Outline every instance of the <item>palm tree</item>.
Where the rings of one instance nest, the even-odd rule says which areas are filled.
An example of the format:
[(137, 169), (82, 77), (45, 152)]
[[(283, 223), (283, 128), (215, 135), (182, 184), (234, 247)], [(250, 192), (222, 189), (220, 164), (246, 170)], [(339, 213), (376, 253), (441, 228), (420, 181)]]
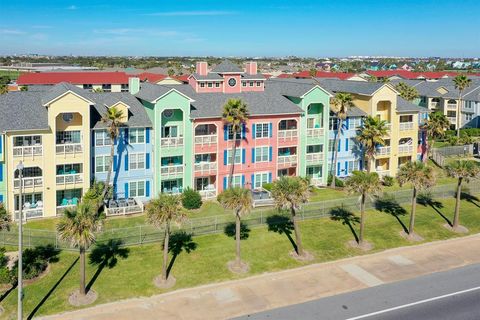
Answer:
[(6, 84), (0, 84), (0, 95), (7, 94), (9, 92), (8, 89), (8, 85)]
[(450, 126), (450, 123), (447, 117), (443, 114), (439, 112), (434, 112), (430, 114), (428, 119), (424, 127), (426, 129), (428, 138), (428, 153), (430, 154), (436, 138), (444, 136), (446, 130), (448, 130)]
[(455, 87), (459, 92), (456, 116), (457, 138), (460, 139), (460, 126), (461, 122), (460, 121), (462, 97), (463, 91), (469, 87), (471, 83), (471, 79), (464, 75), (457, 75), (453, 80)]
[(103, 88), (96, 88), (92, 90), (92, 92), (97, 93), (103, 93), (104, 92)]
[(331, 185), (332, 189), (336, 187), (336, 171), (338, 155), (338, 141), (339, 141), (343, 126), (343, 123), (347, 116), (348, 109), (353, 106), (353, 99), (351, 94), (339, 92), (335, 96), (331, 101), (332, 109), (331, 109), (335, 114), (338, 120), (337, 127), (337, 133), (334, 140), (333, 153), (334, 151), (333, 174)]
[(364, 121), (363, 127), (360, 130), (356, 138), (358, 142), (362, 145), (362, 148), (365, 154), (365, 166), (368, 172), (372, 171), (371, 170), (371, 162), (373, 161), (378, 145), (384, 145), (385, 141), (383, 137), (387, 134), (387, 122), (371, 116), (368, 116)]
[(0, 231), (3, 230), (10, 230), (11, 219), (11, 215), (10, 214), (7, 210), (3, 202), (0, 202)]
[(167, 280), (168, 252), (169, 247), (170, 229), (171, 222), (179, 223), (184, 220), (186, 216), (181, 203), (181, 196), (177, 195), (171, 195), (160, 193), (159, 196), (151, 200), (146, 206), (146, 214), (148, 223), (149, 223), (158, 228), (165, 227), (164, 239), (163, 258), (163, 262), (161, 279), (164, 284)]
[(316, 76), (317, 72), (316, 68), (311, 68), (309, 71), (309, 76), (313, 78), (314, 77)]
[(113, 164), (115, 145), (115, 141), (119, 135), (119, 129), (122, 123), (124, 116), (123, 111), (115, 107), (109, 107), (105, 113), (102, 117), (101, 121), (107, 125), (107, 131), (111, 141), (111, 148), (110, 152), (109, 165), (106, 178), (105, 187), (102, 195), (102, 199), (104, 199), (110, 187), (110, 182), (113, 169)]
[(307, 203), (310, 194), (309, 187), (309, 180), (299, 177), (282, 176), (282, 177), (274, 182), (272, 188), (271, 192), (275, 202), (276, 207), (280, 209), (287, 209), (290, 211), (292, 223), (293, 223), (296, 240), (296, 254), (301, 257), (305, 257), (300, 232), (297, 221), (297, 211), (303, 203)]
[(241, 260), (240, 247), (241, 223), (241, 217), (249, 213), (252, 207), (253, 201), (251, 191), (247, 189), (238, 187), (235, 187), (224, 190), (218, 197), (218, 200), (225, 209), (233, 210), (235, 215), (236, 223), (235, 235), (236, 243), (236, 259), (234, 265), (235, 269), (241, 270), (243, 264)]
[(415, 162), (408, 162), (401, 166), (397, 174), (397, 179), (401, 187), (407, 183), (411, 183), (413, 187), (413, 191), (412, 195), (410, 220), (408, 232), (409, 237), (412, 238), (414, 235), (414, 228), (416, 208), (417, 196), (418, 191), (424, 189), (432, 187), (436, 181), (433, 169), (420, 161)]
[(395, 87), (395, 88), (399, 93), (402, 98), (406, 100), (411, 102), (420, 96), (417, 89), (403, 82), (399, 82)]
[(453, 222), (452, 226), (453, 230), (459, 230), (459, 224), (460, 204), (462, 188), (462, 184), (464, 180), (468, 183), (470, 179), (479, 177), (480, 171), (480, 167), (475, 161), (469, 160), (465, 161), (457, 160), (452, 162), (446, 166), (446, 169), (448, 176), (458, 179), (457, 185), (456, 198), (455, 210)]
[(346, 186), (347, 190), (351, 193), (360, 193), (361, 197), (360, 208), (361, 213), (359, 238), (358, 245), (363, 247), (365, 220), (365, 203), (367, 195), (372, 194), (376, 194), (381, 191), (382, 185), (380, 179), (377, 173), (370, 173), (362, 171), (353, 171), (352, 176), (349, 177), (346, 182)]
[(65, 209), (63, 216), (57, 225), (57, 231), (60, 238), (61, 239), (70, 243), (72, 247), (79, 248), (80, 262), (80, 287), (79, 291), (81, 296), (85, 296), (86, 292), (85, 283), (85, 252), (91, 244), (95, 242), (95, 233), (101, 229), (102, 225), (102, 221), (101, 217), (92, 206), (86, 203), (81, 203), (76, 209)]
[(228, 184), (228, 188), (231, 188), (232, 184), (234, 171), (235, 161), (235, 156), (237, 148), (237, 136), (241, 131), (243, 126), (247, 122), (249, 113), (247, 105), (240, 99), (229, 99), (223, 107), (222, 115), (222, 119), (225, 124), (231, 127), (233, 135), (233, 146), (231, 158), (232, 160), (230, 171)]

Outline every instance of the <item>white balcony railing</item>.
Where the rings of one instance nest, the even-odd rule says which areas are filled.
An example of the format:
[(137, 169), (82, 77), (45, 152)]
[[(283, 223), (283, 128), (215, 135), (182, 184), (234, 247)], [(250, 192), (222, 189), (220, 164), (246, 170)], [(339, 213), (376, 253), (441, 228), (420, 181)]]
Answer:
[[(44, 209), (43, 207), (39, 207), (35, 208), (24, 208), (22, 211), (23, 221), (25, 221), (32, 218), (36, 218), (43, 217)], [(19, 219), (19, 212), (17, 209), (15, 212), (15, 221), (18, 221)]]
[(447, 116), (448, 120), (452, 123), (455, 124), (456, 122), (456, 117)]
[(217, 163), (215, 162), (202, 162), (200, 163), (195, 163), (194, 166), (194, 170), (195, 172), (199, 172), (208, 173), (216, 170), (217, 168)]
[(64, 185), (71, 184), (82, 183), (83, 181), (83, 176), (82, 172), (77, 174), (57, 175), (56, 178), (56, 184), (59, 185)]
[(435, 109), (439, 107), (439, 102), (433, 102), (433, 100), (430, 104), (430, 109)]
[(298, 130), (296, 129), (291, 129), (287, 130), (279, 130), (278, 133), (278, 138), (281, 139), (290, 139), (297, 138), (298, 136)]
[(389, 155), (391, 151), (391, 147), (389, 146), (385, 146), (381, 147), (377, 147), (376, 150), (376, 155)]
[(309, 162), (318, 162), (323, 160), (323, 153), (307, 153), (306, 156), (306, 161)]
[(137, 213), (142, 213), (144, 210), (144, 206), (143, 202), (139, 199), (134, 198), (131, 202), (125, 202), (125, 205), (122, 204), (114, 206), (109, 204), (109, 206), (106, 210), (106, 215), (109, 216), (115, 216), (132, 214)]
[(41, 156), (43, 153), (43, 148), (40, 144), (39, 146), (21, 146), (13, 147), (13, 156), (16, 157), (36, 156)]
[(310, 178), (310, 183), (315, 186), (318, 186), (322, 184), (322, 179), (320, 178)]
[(174, 165), (170, 166), (162, 166), (161, 169), (161, 176), (164, 177), (175, 176), (181, 174), (183, 174), (184, 169), (183, 165)]
[(278, 160), (277, 161), (279, 165), (284, 166), (293, 166), (297, 164), (297, 155), (289, 155), (287, 156), (278, 156)]
[(198, 191), (202, 197), (202, 198), (207, 199), (215, 199), (217, 194), (215, 189), (206, 189), (204, 190), (198, 190)]
[(323, 136), (324, 136), (324, 128), (307, 128), (307, 137), (319, 138)]
[(413, 122), (402, 122), (399, 125), (400, 132), (401, 131), (413, 130), (414, 124)]
[(211, 134), (213, 135), (199, 135), (195, 136), (194, 140), (196, 145), (209, 145), (216, 144), (217, 142), (217, 135), (215, 134)]
[(398, 149), (399, 153), (412, 153), (413, 151), (413, 145), (399, 145)]
[[(43, 177), (24, 177), (23, 180), (23, 186), (24, 188), (41, 187), (43, 186)], [(18, 179), (14, 179), (14, 188), (18, 189), (19, 187), (20, 189), (20, 179), (16, 178)]]
[(70, 204), (66, 205), (61, 205), (56, 207), (56, 215), (59, 216), (63, 215), (65, 209), (75, 209), (77, 205), (73, 204)]
[(81, 143), (74, 143), (70, 144), (57, 144), (56, 147), (56, 154), (59, 155), (73, 155), (78, 154), (83, 152), (83, 148)]
[(376, 173), (381, 177), (382, 177), (386, 176), (390, 174), (390, 171), (387, 169), (383, 169), (383, 167), (379, 167), (381, 168), (377, 168)]
[(184, 142), (184, 141), (183, 137), (175, 137), (173, 138), (161, 138), (161, 147), (166, 147), (164, 148), (171, 147), (176, 147), (183, 146)]

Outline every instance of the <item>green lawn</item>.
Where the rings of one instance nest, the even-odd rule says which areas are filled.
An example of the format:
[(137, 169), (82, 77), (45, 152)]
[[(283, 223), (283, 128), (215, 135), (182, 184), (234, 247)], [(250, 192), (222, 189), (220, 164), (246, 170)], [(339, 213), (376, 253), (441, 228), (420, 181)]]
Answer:
[[(218, 234), (193, 237), (197, 248), (188, 254), (184, 252), (178, 256), (171, 272), (177, 279), (176, 289), (243, 277), (251, 275), (297, 267), (304, 264), (290, 258), (288, 252), (293, 249), (286, 236), (267, 231), (267, 227), (252, 228), (247, 240), (242, 241), (243, 258), (251, 264), (251, 272), (243, 276), (233, 275), (226, 269), (226, 262), (234, 258), (234, 240), (223, 234)], [(147, 296), (163, 292), (153, 286), (152, 279), (161, 271), (161, 244), (153, 244), (127, 248), (129, 252), (126, 259), (119, 258), (117, 263), (112, 269), (106, 268), (99, 274), (92, 288), (100, 294), (96, 304), (132, 297)], [(78, 286), (78, 265), (76, 253), (62, 252), (59, 257), (59, 262), (52, 264), (50, 273), (36, 283), (28, 285), (25, 289), (25, 315), (29, 314), (38, 306), (35, 316), (76, 309), (68, 304), (67, 297)], [(305, 248), (316, 256), (312, 263), (322, 262), (362, 254), (359, 250), (348, 248), (344, 243), (354, 238), (348, 227), (339, 221), (334, 221), (328, 218), (316, 219), (300, 223)], [(398, 246), (411, 245), (398, 234), (403, 229), (396, 218), (386, 213), (372, 210), (367, 214), (366, 239), (374, 244), (374, 252)], [(459, 236), (442, 227), (446, 221), (432, 208), (419, 205), (417, 213), (416, 232), (429, 241), (449, 238)], [(470, 229), (470, 233), (480, 233), (480, 202), (462, 201), (461, 223)], [(6, 311), (6, 317), (14, 317), (17, 293), (13, 289), (1, 303)], [(453, 217), (454, 199), (440, 201), (440, 212), (449, 219)], [(87, 272), (88, 280), (92, 278), (98, 267), (89, 264)], [(404, 224), (408, 226), (408, 213), (399, 218)], [(358, 231), (358, 224), (353, 227)]]
[(11, 70), (0, 70), (0, 76), (8, 76), (12, 79), (17, 79), (20, 74), (23, 73), (23, 72)]

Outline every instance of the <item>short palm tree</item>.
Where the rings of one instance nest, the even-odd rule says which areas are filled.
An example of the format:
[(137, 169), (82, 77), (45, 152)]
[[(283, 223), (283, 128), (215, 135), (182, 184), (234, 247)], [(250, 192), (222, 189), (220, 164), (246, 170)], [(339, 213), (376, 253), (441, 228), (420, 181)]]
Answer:
[(456, 115), (456, 120), (457, 138), (460, 139), (460, 135), (461, 117), (460, 118), (461, 112), (462, 96), (465, 89), (467, 89), (471, 84), (471, 79), (464, 75), (457, 75), (453, 80), (455, 87), (459, 92), (457, 108)]
[(360, 206), (361, 215), (360, 224), (360, 229), (358, 245), (363, 247), (364, 241), (365, 215), (365, 207), (366, 197), (369, 195), (374, 195), (379, 193), (382, 187), (382, 184), (379, 177), (377, 173), (370, 173), (362, 171), (353, 171), (352, 175), (347, 179), (346, 184), (346, 189), (351, 193), (358, 193), (361, 195)]
[(104, 199), (108, 192), (110, 187), (110, 182), (113, 169), (113, 165), (115, 146), (115, 141), (119, 135), (119, 128), (121, 127), (124, 116), (123, 111), (115, 107), (109, 107), (105, 113), (102, 117), (102, 122), (106, 124), (107, 128), (107, 132), (110, 138), (111, 142), (109, 165), (106, 178), (105, 187), (102, 195), (102, 199)]
[(304, 253), (299, 227), (297, 221), (297, 212), (302, 204), (307, 202), (310, 194), (309, 185), (309, 180), (299, 177), (284, 176), (274, 182), (273, 184), (271, 193), (274, 199), (276, 207), (280, 209), (288, 209), (290, 212), (295, 234), (296, 242), (296, 254), (301, 257), (305, 257), (305, 251)]
[(251, 191), (247, 189), (239, 187), (235, 187), (224, 190), (218, 197), (218, 200), (225, 209), (232, 210), (235, 216), (236, 226), (235, 232), (236, 246), (236, 259), (234, 265), (234, 269), (241, 270), (243, 265), (241, 258), (240, 242), (241, 230), (241, 217), (249, 213), (252, 207), (253, 201)]
[(184, 220), (186, 216), (182, 206), (181, 196), (177, 195), (172, 195), (160, 193), (159, 196), (153, 199), (147, 204), (145, 209), (148, 223), (158, 228), (164, 228), (164, 237), (163, 260), (162, 271), (161, 278), (162, 282), (166, 282), (168, 277), (167, 271), (168, 261), (168, 254), (171, 222), (180, 223)]
[(427, 131), (428, 145), (428, 154), (431, 154), (431, 150), (434, 144), (435, 139), (444, 136), (446, 130), (448, 130), (450, 126), (450, 123), (447, 117), (443, 113), (437, 112), (432, 112), (429, 116), (427, 121), (424, 126), (425, 130)]
[(0, 84), (0, 95), (7, 94), (9, 92), (8, 89), (8, 85), (6, 84)]
[(480, 167), (475, 161), (469, 160), (464, 161), (458, 160), (447, 165), (445, 168), (447, 172), (448, 176), (458, 179), (457, 185), (456, 198), (455, 210), (453, 222), (452, 226), (453, 230), (459, 230), (459, 226), (460, 204), (461, 200), (462, 184), (464, 180), (468, 183), (471, 178), (477, 178), (480, 174)]
[(353, 106), (353, 99), (351, 94), (347, 93), (339, 92), (334, 97), (331, 102), (332, 110), (336, 116), (338, 120), (337, 126), (337, 132), (335, 136), (333, 150), (334, 154), (332, 182), (331, 183), (331, 187), (334, 188), (336, 187), (336, 171), (338, 155), (338, 142), (342, 133), (343, 123), (347, 116), (348, 109)]
[(411, 102), (420, 96), (419, 95), (418, 90), (414, 87), (410, 86), (403, 82), (399, 82), (395, 87), (395, 88), (399, 93), (402, 98), (406, 100)]
[(242, 128), (246, 123), (248, 119), (249, 112), (248, 107), (241, 99), (229, 99), (223, 107), (222, 115), (222, 119), (225, 124), (226, 125), (230, 126), (233, 134), (233, 145), (231, 157), (231, 164), (228, 185), (229, 188), (231, 188), (233, 180), (234, 169), (235, 163), (235, 156), (237, 148), (237, 135), (241, 132)]
[(80, 287), (79, 291), (82, 296), (86, 295), (85, 278), (85, 252), (91, 244), (95, 242), (95, 233), (101, 229), (102, 225), (102, 219), (91, 205), (86, 203), (81, 203), (76, 209), (65, 209), (63, 216), (57, 225), (57, 231), (60, 238), (61, 239), (70, 243), (72, 247), (78, 248), (80, 257)]
[(7, 210), (3, 202), (0, 202), (0, 231), (3, 230), (9, 230), (10, 228), (11, 220), (11, 216), (9, 212)]
[(409, 226), (408, 232), (410, 237), (414, 237), (414, 228), (416, 208), (417, 198), (418, 191), (432, 187), (435, 183), (436, 180), (434, 172), (431, 167), (426, 165), (422, 161), (408, 162), (401, 166), (400, 167), (397, 173), (397, 179), (401, 187), (407, 183), (412, 183), (413, 189), (411, 204), (411, 210)]
[(371, 170), (371, 164), (374, 159), (377, 150), (377, 146), (386, 144), (384, 138), (388, 131), (387, 122), (371, 116), (368, 116), (364, 121), (363, 125), (358, 134), (356, 138), (357, 140), (362, 146), (363, 151), (365, 155), (365, 166), (368, 172), (372, 171)]

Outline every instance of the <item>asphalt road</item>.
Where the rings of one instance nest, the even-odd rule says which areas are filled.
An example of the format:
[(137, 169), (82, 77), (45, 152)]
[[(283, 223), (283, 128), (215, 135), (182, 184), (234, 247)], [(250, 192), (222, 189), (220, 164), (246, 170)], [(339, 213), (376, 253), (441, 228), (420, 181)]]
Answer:
[(474, 320), (480, 320), (480, 264), (469, 266), (398, 282), (379, 286), (290, 306), (236, 318), (240, 320), (262, 320), (266, 319), (285, 320), (289, 319), (302, 320), (318, 320), (341, 319), (358, 320), (362, 319), (371, 320)]

